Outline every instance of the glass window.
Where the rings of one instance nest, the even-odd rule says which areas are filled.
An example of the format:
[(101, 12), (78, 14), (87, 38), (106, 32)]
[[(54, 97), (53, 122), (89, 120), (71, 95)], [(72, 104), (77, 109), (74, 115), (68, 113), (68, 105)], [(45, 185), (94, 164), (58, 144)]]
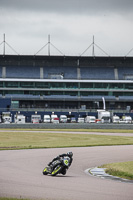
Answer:
[(133, 92), (123, 92), (123, 96), (133, 96)]
[(80, 88), (93, 88), (93, 83), (80, 83)]
[(5, 87), (18, 87), (18, 82), (5, 82)]
[(64, 88), (64, 83), (52, 82), (51, 84), (50, 82), (50, 87), (55, 88)]
[(69, 82), (71, 83), (66, 83), (66, 88), (77, 89), (78, 87), (78, 83), (73, 83)]
[(133, 96), (133, 92), (113, 92), (113, 95), (116, 96)]
[(26, 88), (30, 88), (34, 87), (34, 83), (32, 82), (21, 82), (20, 85), (20, 87)]
[(93, 92), (80, 92), (81, 97), (82, 96), (86, 96), (93, 95)]
[(108, 92), (102, 92), (98, 91), (100, 92), (94, 92), (94, 95), (103, 96), (107, 96), (108, 94)]
[(3, 87), (3, 82), (0, 82), (0, 87)]
[(101, 83), (94, 83), (94, 87), (97, 88), (102, 88), (107, 89), (108, 87), (108, 83), (104, 83), (100, 82)]
[(78, 96), (78, 92), (70, 91), (65, 91), (65, 95), (76, 96)]
[(35, 85), (35, 87), (40, 88), (49, 88), (49, 86), (48, 82), (36, 82)]
[(113, 96), (123, 96), (123, 92), (113, 92)]
[(12, 101), (11, 103), (11, 107), (14, 108), (19, 108), (19, 101)]
[(133, 83), (125, 83), (125, 89), (133, 89)]
[(112, 89), (123, 89), (123, 83), (109, 83), (109, 88)]
[(4, 94), (23, 94), (23, 91), (15, 90), (8, 90), (4, 92), (6, 93)]
[(63, 95), (63, 92), (59, 91), (52, 91), (51, 90), (50, 95)]

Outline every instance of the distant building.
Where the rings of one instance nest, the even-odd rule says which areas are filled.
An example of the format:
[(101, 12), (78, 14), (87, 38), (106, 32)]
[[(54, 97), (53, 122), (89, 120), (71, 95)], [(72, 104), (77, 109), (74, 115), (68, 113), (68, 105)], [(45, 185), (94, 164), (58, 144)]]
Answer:
[(132, 110), (133, 108), (133, 57), (92, 57), (64, 56), (36, 56), (4, 55), (0, 55), (0, 109), (7, 108), (8, 110), (12, 108), (20, 109), (25, 108), (43, 108), (47, 109), (51, 108), (68, 109), (96, 109), (102, 107), (102, 97), (104, 97), (106, 102), (106, 109), (126, 109), (128, 105)]

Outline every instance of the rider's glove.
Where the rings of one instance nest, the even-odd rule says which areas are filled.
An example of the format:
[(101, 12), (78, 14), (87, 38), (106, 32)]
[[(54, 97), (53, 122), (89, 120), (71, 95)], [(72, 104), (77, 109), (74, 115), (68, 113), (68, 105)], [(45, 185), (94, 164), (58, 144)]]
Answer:
[(49, 166), (53, 163), (51, 162), (49, 162), (48, 165)]

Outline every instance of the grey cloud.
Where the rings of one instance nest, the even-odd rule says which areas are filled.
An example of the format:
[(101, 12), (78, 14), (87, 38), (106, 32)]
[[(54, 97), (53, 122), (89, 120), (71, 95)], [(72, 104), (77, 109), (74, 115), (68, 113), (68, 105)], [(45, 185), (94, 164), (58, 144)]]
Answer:
[(82, 14), (86, 13), (95, 14), (95, 15), (100, 12), (109, 12), (107, 11), (116, 12), (128, 12), (132, 11), (133, 5), (133, 1), (131, 0), (0, 0), (0, 8), (10, 9), (19, 10), (29, 10), (45, 12), (49, 12), (68, 13), (78, 14), (82, 13)]
[[(132, 28), (133, 14), (132, 10), (133, 6), (133, 0), (62, 0), (0, 0), (0, 44), (3, 39), (3, 33), (7, 34), (6, 35), (6, 41), (11, 45), (13, 44), (14, 49), (21, 54), (29, 54), (30, 51), (31, 55), (34, 48), (34, 53), (45, 44), (47, 43), (49, 33), (51, 36), (51, 42), (59, 49), (66, 54), (67, 51), (69, 55), (74, 54), (79, 55), (91, 44), (92, 40), (92, 36), (95, 35), (95, 40), (96, 44), (106, 51), (111, 48), (111, 52), (108, 54), (117, 55), (117, 53), (124, 55), (131, 49), (133, 45), (133, 26)], [(2, 48), (2, 44), (0, 47), (0, 53)]]

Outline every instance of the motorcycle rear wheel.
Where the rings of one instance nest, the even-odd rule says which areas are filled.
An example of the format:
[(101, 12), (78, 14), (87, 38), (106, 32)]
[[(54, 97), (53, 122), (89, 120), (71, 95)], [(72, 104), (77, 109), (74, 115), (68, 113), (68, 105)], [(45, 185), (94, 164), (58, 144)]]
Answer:
[(51, 176), (55, 176), (61, 172), (63, 167), (64, 166), (58, 165), (56, 166), (55, 167), (52, 172), (51, 175)]

